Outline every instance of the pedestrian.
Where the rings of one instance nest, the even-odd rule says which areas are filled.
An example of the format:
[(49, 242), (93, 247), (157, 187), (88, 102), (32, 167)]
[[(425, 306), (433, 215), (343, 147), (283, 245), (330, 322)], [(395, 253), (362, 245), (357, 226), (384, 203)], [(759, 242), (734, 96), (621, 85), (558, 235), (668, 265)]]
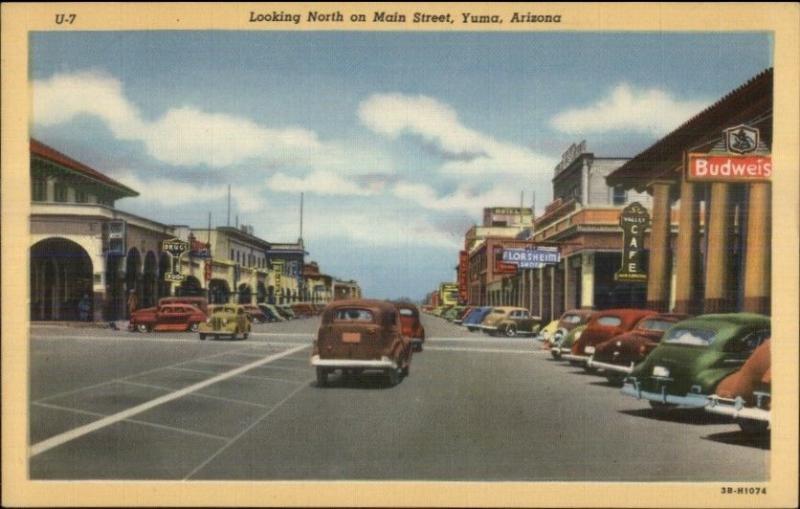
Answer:
[(127, 305), (129, 314), (129, 317), (135, 312), (138, 307), (138, 297), (134, 288), (129, 291), (129, 296), (127, 301)]
[(91, 301), (89, 298), (88, 294), (84, 294), (80, 300), (78, 304), (79, 317), (80, 321), (89, 321), (89, 316), (91, 308)]

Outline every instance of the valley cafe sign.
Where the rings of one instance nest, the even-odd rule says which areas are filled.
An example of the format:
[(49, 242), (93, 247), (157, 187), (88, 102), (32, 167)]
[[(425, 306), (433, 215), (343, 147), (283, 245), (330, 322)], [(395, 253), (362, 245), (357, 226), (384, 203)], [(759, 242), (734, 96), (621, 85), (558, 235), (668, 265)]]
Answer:
[(647, 281), (647, 273), (644, 267), (643, 253), (644, 247), (644, 238), (645, 230), (650, 226), (650, 217), (646, 209), (639, 202), (633, 202), (621, 211), (619, 223), (623, 231), (623, 242), (622, 265), (620, 269), (614, 276), (615, 280), (621, 282), (637, 282), (642, 283)]
[(759, 130), (743, 124), (723, 130), (723, 140), (719, 143), (708, 153), (689, 153), (686, 175), (687, 181), (702, 182), (748, 182), (769, 181), (772, 174), (772, 164), (771, 155), (765, 145), (761, 140)]

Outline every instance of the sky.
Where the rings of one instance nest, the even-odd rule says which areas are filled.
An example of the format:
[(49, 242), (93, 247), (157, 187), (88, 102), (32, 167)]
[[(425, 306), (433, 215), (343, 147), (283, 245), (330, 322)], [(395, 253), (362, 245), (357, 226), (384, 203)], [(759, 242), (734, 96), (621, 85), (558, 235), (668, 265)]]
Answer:
[(517, 206), (524, 191), (524, 204), (540, 211), (552, 200), (552, 170), (570, 144), (585, 139), (596, 156), (632, 157), (685, 121), (773, 63), (773, 40), (769, 33), (498, 33), (149, 31), (145, 32), (45, 32), (31, 34), (30, 77), (33, 94), (31, 136), (134, 188), (141, 196), (119, 200), (117, 208), (168, 224), (204, 227), (211, 212), (214, 227), (227, 222), (227, 186), (231, 185), (231, 223), (252, 224), (257, 236), (273, 242), (295, 242), (299, 236), (299, 193), (305, 197), (303, 238), (310, 256), (326, 274), (359, 281), (366, 297), (420, 299), (443, 281), (453, 281), (465, 231), (481, 220), (483, 206)]

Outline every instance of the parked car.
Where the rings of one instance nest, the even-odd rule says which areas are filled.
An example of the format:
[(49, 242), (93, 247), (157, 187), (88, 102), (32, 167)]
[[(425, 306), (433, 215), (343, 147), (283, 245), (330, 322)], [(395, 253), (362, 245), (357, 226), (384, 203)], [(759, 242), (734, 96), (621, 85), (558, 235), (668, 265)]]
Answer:
[(463, 306), (454, 306), (449, 309), (441, 316), (447, 320), (447, 321), (452, 322), (463, 314), (465, 307)]
[(552, 337), (558, 327), (559, 320), (553, 320), (540, 329), (537, 335), (537, 339), (539, 339), (545, 343), (545, 344), (549, 344)]
[(595, 311), (582, 309), (572, 309), (563, 313), (559, 319), (557, 328), (550, 339), (551, 345), (563, 338), (576, 327), (587, 324), (590, 319), (594, 315)]
[(314, 342), (311, 363), (316, 368), (317, 386), (325, 386), (331, 373), (337, 370), (346, 374), (358, 374), (364, 371), (379, 371), (386, 376), (390, 385), (396, 385), (402, 376), (408, 376), (412, 354), (411, 340), (402, 334), (400, 315), (395, 305), (384, 301), (361, 299), (336, 301), (330, 304), (323, 313), (317, 337)]
[(163, 297), (159, 299), (158, 306), (170, 304), (188, 304), (200, 309), (203, 313), (208, 314), (208, 299), (205, 297), (180, 296), (176, 297)]
[(524, 309), (515, 309), (510, 312), (507, 317), (501, 320), (497, 324), (497, 334), (504, 335), (508, 337), (514, 337), (520, 335), (531, 336), (537, 334), (541, 326), (541, 319), (530, 314), (528, 310)]
[(420, 321), (420, 314), (419, 310), (414, 304), (403, 302), (394, 304), (398, 309), (401, 325), (402, 334), (410, 338), (413, 351), (422, 351), (425, 338), (425, 330)]
[(573, 328), (565, 335), (560, 336), (554, 339), (553, 345), (550, 350), (553, 358), (557, 360), (561, 360), (564, 353), (571, 352), (571, 349), (574, 342), (578, 340), (586, 328), (585, 324)]
[(563, 357), (575, 365), (584, 366), (587, 371), (592, 371), (596, 369), (587, 366), (587, 361), (594, 352), (598, 345), (608, 340), (633, 329), (642, 318), (657, 315), (655, 311), (644, 309), (610, 309), (597, 312), (589, 321), (586, 328), (581, 335), (572, 345), (569, 353), (562, 351)]
[(453, 323), (458, 324), (460, 325), (463, 321), (463, 320), (474, 308), (475, 307), (468, 306), (463, 309), (453, 321)]
[(250, 304), (242, 305), (253, 323), (265, 323), (269, 321), (268, 316), (261, 310), (259, 306)]
[(712, 394), (721, 380), (740, 368), (751, 354), (762, 342), (770, 337), (770, 318), (762, 315), (747, 313), (703, 315), (677, 323), (666, 331), (661, 342), (642, 363), (638, 364), (625, 380), (622, 393), (640, 399), (647, 399), (655, 411), (663, 411), (676, 405), (699, 408), (706, 407), (707, 396)]
[(269, 322), (277, 322), (286, 321), (286, 318), (276, 309), (274, 305), (268, 304), (259, 304), (258, 306), (267, 317)]
[(223, 336), (228, 336), (232, 339), (236, 339), (241, 334), (243, 339), (247, 339), (251, 330), (251, 320), (244, 306), (235, 304), (226, 304), (222, 305), (209, 306), (210, 314), (205, 322), (201, 323), (198, 330), (200, 339), (204, 340), (209, 336), (213, 336), (216, 340)]
[(499, 334), (498, 326), (505, 320), (510, 319), (511, 314), (523, 311), (527, 312), (526, 308), (505, 306), (498, 307), (493, 307), (490, 313), (486, 316), (481, 324), (482, 331), (492, 336), (495, 336)]
[(200, 323), (206, 321), (206, 314), (196, 307), (188, 304), (164, 304), (157, 307), (144, 308), (136, 311), (130, 316), (128, 328), (131, 331), (145, 332), (156, 331), (197, 331)]
[(481, 323), (487, 315), (491, 312), (492, 308), (488, 306), (473, 308), (472, 312), (462, 320), (462, 325), (466, 327), (470, 331), (475, 331), (480, 330)]
[(297, 318), (290, 306), (286, 305), (275, 305), (276, 309), (280, 312), (285, 319), (290, 320)]
[(770, 345), (771, 341), (767, 339), (758, 347), (739, 370), (725, 378), (719, 383), (713, 395), (709, 396), (705, 411), (732, 417), (744, 432), (754, 434), (766, 432), (769, 427), (771, 418), (770, 406), (771, 400), (771, 364)]
[(601, 369), (610, 383), (621, 385), (624, 377), (632, 372), (634, 366), (646, 358), (653, 349), (657, 346), (666, 330), (676, 323), (689, 318), (690, 315), (662, 313), (642, 318), (631, 331), (616, 336), (596, 346), (595, 350), (586, 363), (590, 368)]
[(301, 318), (305, 318), (310, 317), (315, 315), (315, 311), (311, 305), (307, 303), (300, 303), (291, 305), (291, 308), (296, 317)]

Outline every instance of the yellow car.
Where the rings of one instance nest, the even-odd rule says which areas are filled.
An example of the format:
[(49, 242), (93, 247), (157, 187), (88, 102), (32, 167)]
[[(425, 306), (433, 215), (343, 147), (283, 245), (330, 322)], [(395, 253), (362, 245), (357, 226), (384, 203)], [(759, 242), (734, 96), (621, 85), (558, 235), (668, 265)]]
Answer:
[(209, 317), (205, 322), (200, 324), (198, 332), (200, 340), (205, 340), (207, 336), (213, 336), (216, 340), (221, 336), (230, 336), (231, 339), (236, 339), (241, 333), (243, 339), (247, 339), (251, 329), (251, 320), (244, 306), (233, 304), (226, 304), (222, 305), (209, 306)]
[(559, 320), (557, 319), (549, 323), (539, 331), (539, 339), (549, 344), (552, 338), (558, 327)]

